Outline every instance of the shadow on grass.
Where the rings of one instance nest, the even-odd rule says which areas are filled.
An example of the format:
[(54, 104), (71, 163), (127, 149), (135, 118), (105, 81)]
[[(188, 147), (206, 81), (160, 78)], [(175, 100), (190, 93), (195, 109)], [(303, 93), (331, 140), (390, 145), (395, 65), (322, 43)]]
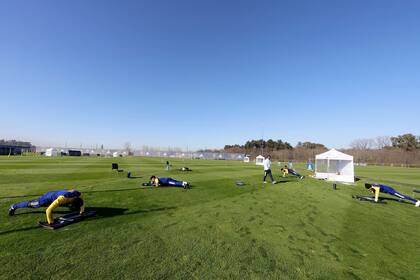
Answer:
[[(27, 211), (20, 213), (22, 212), (15, 212), (14, 216), (26, 215), (31, 214), (45, 214), (45, 209), (44, 211), (40, 210), (31, 211), (29, 208), (25, 208)], [(54, 214), (68, 214), (72, 212), (69, 210), (61, 210), (59, 211), (54, 211)], [(19, 209), (15, 211), (20, 211), (20, 209)]]
[(379, 199), (387, 201), (395, 201), (401, 203), (407, 204), (411, 204), (415, 205), (413, 203), (406, 200), (404, 200), (396, 198), (383, 197), (379, 197)]
[[(87, 207), (85, 211), (96, 211), (96, 217), (93, 219), (98, 219), (109, 218), (117, 216), (128, 215), (134, 215), (139, 214), (161, 212), (176, 209), (177, 207), (170, 206), (168, 207), (161, 207), (142, 209), (131, 212), (125, 213), (130, 209), (126, 208), (102, 207)], [(28, 231), (41, 228), (38, 226), (32, 226), (28, 227), (0, 232), (0, 236), (13, 233), (20, 232)], [(33, 211), (31, 212), (27, 212), (16, 214), (15, 215), (29, 214), (34, 213), (46, 213), (43, 211)], [(56, 211), (53, 213), (60, 214), (67, 214), (71, 211)]]
[(28, 194), (28, 195), (12, 196), (4, 197), (0, 197), (0, 199), (10, 199), (17, 198), (32, 197), (39, 197), (43, 195), (44, 194)]
[(40, 228), (39, 226), (30, 226), (32, 227), (27, 227), (19, 229), (15, 229), (6, 231), (0, 232), (0, 236), (5, 235), (12, 233), (23, 232), (32, 230)]
[(275, 185), (276, 184), (282, 184), (292, 182), (292, 181), (287, 180), (285, 181), (276, 181)]
[[(411, 202), (406, 200), (396, 198), (386, 197), (379, 196), (378, 199), (381, 201), (393, 201), (405, 204), (415, 205)], [(373, 199), (374, 199), (374, 196), (365, 196)]]
[[(138, 187), (136, 188), (117, 189), (105, 190), (91, 190), (81, 191), (83, 195), (83, 193), (93, 193), (110, 192), (117, 192), (130, 191), (135, 190), (142, 189), (144, 188)], [(14, 196), (4, 197), (0, 197), (0, 199), (11, 199), (15, 198), (34, 197), (39, 197), (45, 194), (27, 194), (29, 195)]]

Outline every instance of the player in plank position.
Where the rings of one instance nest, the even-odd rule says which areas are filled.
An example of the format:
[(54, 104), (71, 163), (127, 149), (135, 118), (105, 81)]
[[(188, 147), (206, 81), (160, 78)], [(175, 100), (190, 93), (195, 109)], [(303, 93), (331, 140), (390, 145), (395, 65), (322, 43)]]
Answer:
[(148, 184), (148, 185), (157, 187), (162, 186), (171, 186), (182, 187), (185, 189), (190, 187), (189, 183), (184, 181), (179, 181), (172, 178), (163, 178), (157, 177), (154, 175), (150, 177), (150, 181)]
[(303, 180), (304, 176), (299, 174), (294, 170), (290, 168), (289, 169), (287, 165), (285, 165), (281, 170), (283, 173), (283, 177), (286, 177), (287, 174), (291, 174), (296, 176), (300, 178), (301, 180), (302, 178)]
[(392, 187), (380, 184), (375, 184), (365, 183), (365, 188), (369, 191), (375, 194), (375, 202), (378, 202), (379, 197), (379, 193), (386, 193), (397, 197), (401, 199), (409, 201), (414, 203), (416, 207), (420, 207), (420, 200), (417, 200), (409, 196), (404, 195), (398, 192), (394, 189)]
[(11, 205), (9, 209), (9, 215), (12, 216), (14, 215), (16, 210), (22, 208), (32, 208), (47, 207), (46, 214), (47, 220), (50, 225), (54, 223), (52, 212), (55, 208), (62, 206), (70, 207), (72, 209), (77, 209), (82, 215), (84, 211), (84, 202), (79, 191), (75, 190), (58, 190), (56, 191), (52, 191), (45, 194), (36, 199), (28, 201), (24, 201), (16, 204)]

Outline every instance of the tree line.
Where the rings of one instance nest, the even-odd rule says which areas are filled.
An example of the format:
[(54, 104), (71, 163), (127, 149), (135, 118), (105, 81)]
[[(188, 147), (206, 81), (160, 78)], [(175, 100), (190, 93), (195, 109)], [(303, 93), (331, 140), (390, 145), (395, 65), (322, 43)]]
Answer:
[(8, 140), (0, 139), (0, 145), (16, 146), (21, 147), (32, 147), (32, 146), (31, 142), (27, 142), (14, 140)]
[(260, 140), (250, 140), (242, 145), (238, 144), (232, 145), (224, 145), (224, 151), (229, 152), (241, 153), (253, 155), (263, 153), (273, 153), (277, 154), (281, 151), (288, 152), (295, 150), (324, 150), (328, 149), (322, 144), (309, 142), (299, 142), (294, 148), (288, 141), (268, 139), (269, 140), (258, 139)]
[(283, 142), (282, 140), (274, 140), (270, 139), (266, 141), (262, 139), (258, 140), (252, 140), (248, 141), (243, 145), (236, 144), (234, 145), (225, 145), (224, 150), (229, 150), (233, 149), (238, 150), (245, 150), (243, 151), (251, 150), (255, 150), (266, 149), (270, 151), (276, 150), (293, 149), (292, 145), (291, 144), (287, 142)]
[[(420, 165), (420, 137), (410, 133), (394, 136), (380, 136), (373, 138), (369, 138), (357, 139), (351, 142), (349, 149), (341, 149), (341, 151), (354, 156), (355, 163), (383, 164), (394, 165), (392, 164), (407, 166)], [(275, 159), (282, 161), (294, 160), (299, 161), (303, 161), (314, 160), (317, 154), (327, 151), (327, 147), (323, 144), (310, 142), (300, 142), (294, 147), (286, 141), (270, 139), (266, 141), (261, 139), (259, 140), (251, 140), (242, 145), (238, 144), (232, 145), (225, 145), (224, 150), (226, 152), (242, 153), (254, 156), (261, 154), (265, 155), (269, 154)]]
[(420, 166), (420, 137), (410, 133), (395, 136), (383, 136), (372, 138), (356, 139), (350, 144), (351, 148), (342, 151), (354, 156), (355, 162), (362, 162), (374, 164), (380, 164), (410, 166)]

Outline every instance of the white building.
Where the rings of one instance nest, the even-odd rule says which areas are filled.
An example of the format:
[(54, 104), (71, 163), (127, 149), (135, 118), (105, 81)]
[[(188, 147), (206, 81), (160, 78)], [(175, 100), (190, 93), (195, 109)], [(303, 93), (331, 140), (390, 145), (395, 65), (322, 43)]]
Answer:
[(353, 156), (345, 154), (334, 149), (321, 154), (316, 155), (315, 166), (315, 178), (322, 179), (339, 182), (354, 183), (354, 169)]

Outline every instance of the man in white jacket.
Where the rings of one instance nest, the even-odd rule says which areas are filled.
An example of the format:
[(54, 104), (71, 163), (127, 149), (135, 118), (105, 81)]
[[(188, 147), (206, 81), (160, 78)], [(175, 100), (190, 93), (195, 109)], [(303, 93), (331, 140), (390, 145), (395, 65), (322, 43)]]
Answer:
[(264, 169), (264, 176), (263, 180), (265, 184), (266, 182), (266, 177), (269, 176), (271, 180), (271, 181), (274, 185), (276, 182), (277, 181), (274, 181), (270, 167), (271, 167), (271, 157), (269, 154), (265, 159), (263, 163)]

